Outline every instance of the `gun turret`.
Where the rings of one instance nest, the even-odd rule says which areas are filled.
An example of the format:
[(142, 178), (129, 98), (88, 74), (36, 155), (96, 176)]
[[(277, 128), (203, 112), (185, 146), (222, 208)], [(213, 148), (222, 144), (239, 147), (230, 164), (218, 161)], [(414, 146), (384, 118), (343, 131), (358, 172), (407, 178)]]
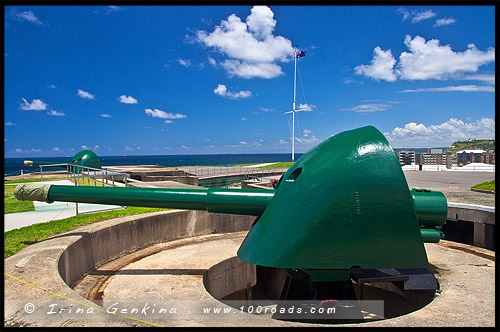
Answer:
[(26, 160), (22, 163), (26, 166), (57, 165), (62, 167), (71, 166), (71, 172), (75, 174), (79, 174), (82, 172), (83, 168), (76, 166), (82, 166), (96, 168), (101, 168), (101, 163), (97, 155), (93, 151), (89, 150), (82, 150), (73, 157), (69, 163), (59, 162), (34, 161)]
[(237, 253), (240, 258), (250, 263), (271, 267), (301, 269), (309, 271), (336, 270), (348, 270), (355, 266), (366, 269), (405, 268), (427, 268), (428, 262), (423, 242), (438, 242), (443, 236), (440, 230), (447, 218), (447, 204), (445, 196), (441, 192), (418, 189), (409, 190), (407, 182), (398, 160), (384, 135), (371, 125), (357, 129), (343, 132), (329, 138), (302, 156), (281, 178), (274, 189), (197, 189), (76, 187), (32, 183), (18, 185), (14, 193), (18, 199), (40, 200), (48, 202), (57, 201), (200, 210), (218, 213), (253, 215), (256, 219)]

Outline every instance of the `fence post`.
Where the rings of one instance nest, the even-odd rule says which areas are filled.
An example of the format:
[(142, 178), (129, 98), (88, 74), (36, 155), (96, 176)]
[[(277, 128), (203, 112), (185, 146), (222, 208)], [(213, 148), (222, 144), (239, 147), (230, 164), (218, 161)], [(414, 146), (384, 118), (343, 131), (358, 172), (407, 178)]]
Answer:
[[(75, 204), (76, 210), (76, 215), (78, 215), (78, 202), (74, 202), (77, 204)], [(77, 182), (75, 180), (75, 186), (77, 186)]]

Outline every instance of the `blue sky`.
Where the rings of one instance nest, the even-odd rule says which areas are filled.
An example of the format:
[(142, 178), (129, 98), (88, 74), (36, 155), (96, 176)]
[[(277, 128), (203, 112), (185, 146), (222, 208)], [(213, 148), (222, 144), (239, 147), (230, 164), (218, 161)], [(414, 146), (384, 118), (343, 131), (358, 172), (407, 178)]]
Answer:
[(329, 137), (345, 130), (372, 124), (384, 133), (393, 147), (440, 147), (469, 138), (494, 138), (495, 104), (495, 8), (491, 6), (301, 6), (252, 6), (4, 6), (4, 130), (5, 157), (70, 156), (87, 147), (100, 155), (138, 155), (236, 153), (275, 153), (291, 151), (291, 116), (282, 114), (292, 109), (295, 45), (307, 54), (298, 59), (297, 106), (305, 111), (296, 113), (296, 152), (304, 152)]

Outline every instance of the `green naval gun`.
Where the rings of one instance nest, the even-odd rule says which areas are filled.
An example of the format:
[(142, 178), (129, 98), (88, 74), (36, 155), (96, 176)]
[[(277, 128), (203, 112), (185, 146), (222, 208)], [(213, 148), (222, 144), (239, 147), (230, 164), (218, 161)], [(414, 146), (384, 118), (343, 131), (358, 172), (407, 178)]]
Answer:
[(89, 150), (82, 150), (73, 156), (73, 157), (69, 163), (57, 162), (36, 161), (26, 160), (23, 162), (25, 166), (56, 165), (64, 167), (71, 166), (71, 173), (76, 174), (80, 174), (84, 168), (78, 166), (90, 167), (95, 168), (101, 168), (101, 163), (99, 158), (93, 151)]
[[(51, 202), (56, 201), (199, 210), (220, 213), (251, 215), (256, 217), (237, 254), (240, 259), (259, 266), (287, 269), (288, 275), (282, 294), (283, 299), (355, 299), (351, 280), (366, 280), (368, 274), (372, 280), (405, 281), (429, 266), (424, 242), (437, 242), (444, 237), (441, 228), (447, 219), (447, 202), (444, 193), (422, 189), (410, 190), (398, 159), (383, 134), (372, 125), (360, 128), (342, 132), (329, 138), (309, 151), (293, 164), (277, 183), (274, 189), (177, 189), (163, 188), (81, 187), (33, 184), (19, 184), (15, 191), (16, 198)], [(438, 287), (436, 279), (430, 274), (431, 279), (424, 288), (431, 290), (432, 296)]]

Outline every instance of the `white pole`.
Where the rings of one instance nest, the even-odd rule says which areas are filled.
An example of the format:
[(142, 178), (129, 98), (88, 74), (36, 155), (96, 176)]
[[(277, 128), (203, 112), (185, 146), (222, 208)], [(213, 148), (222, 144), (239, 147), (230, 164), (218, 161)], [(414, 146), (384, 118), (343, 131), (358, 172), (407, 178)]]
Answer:
[(296, 107), (296, 82), (297, 62), (297, 49), (295, 49), (294, 58), (295, 63), (294, 80), (294, 93), (292, 109), (293, 110), (283, 113), (286, 114), (292, 113), (292, 161), (294, 161), (295, 147), (295, 112), (299, 112), (304, 110), (297, 110)]
[(294, 69), (295, 67), (294, 74), (294, 89), (293, 106), (292, 111), (295, 111), (296, 105), (296, 79), (297, 61), (297, 57), (296, 52), (297, 54), (297, 48), (295, 51), (294, 58), (294, 62), (295, 64)]
[(292, 162), (294, 162), (294, 158), (295, 142), (294, 132), (295, 124), (295, 111), (293, 111), (292, 114)]
[(293, 99), (292, 116), (292, 162), (294, 162), (295, 141), (295, 122), (296, 102), (296, 80), (297, 60), (297, 49), (295, 49), (294, 56), (294, 95)]

